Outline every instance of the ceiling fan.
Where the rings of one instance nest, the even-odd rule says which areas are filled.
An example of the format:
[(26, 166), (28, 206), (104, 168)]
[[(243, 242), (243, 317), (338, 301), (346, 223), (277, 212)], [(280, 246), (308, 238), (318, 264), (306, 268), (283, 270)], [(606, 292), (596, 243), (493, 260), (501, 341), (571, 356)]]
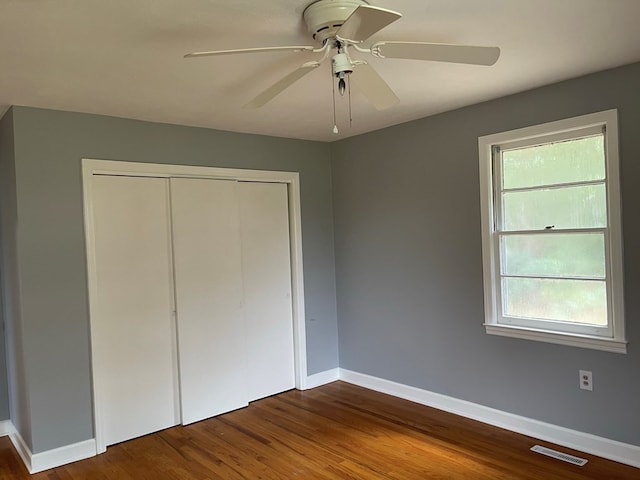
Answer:
[(401, 14), (390, 10), (369, 5), (366, 0), (318, 0), (308, 6), (302, 14), (312, 38), (322, 46), (279, 46), (195, 52), (186, 54), (185, 58), (280, 51), (300, 52), (306, 54), (323, 54), (319, 59), (307, 61), (258, 95), (245, 106), (252, 108), (260, 108), (323, 63), (331, 54), (332, 73), (338, 80), (338, 91), (344, 95), (347, 77), (379, 111), (399, 103), (399, 98), (366, 60), (352, 58), (350, 51), (369, 54), (379, 58), (397, 58), (493, 66), (500, 54), (500, 49), (496, 47), (444, 44), (420, 42), (381, 41), (364, 47), (363, 42), (388, 25), (401, 18)]

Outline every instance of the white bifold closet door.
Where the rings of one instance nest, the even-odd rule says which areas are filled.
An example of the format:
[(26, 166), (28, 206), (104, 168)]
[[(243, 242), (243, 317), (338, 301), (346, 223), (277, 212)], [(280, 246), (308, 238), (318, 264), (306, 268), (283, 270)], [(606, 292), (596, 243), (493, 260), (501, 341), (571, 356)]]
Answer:
[(243, 299), (239, 211), (237, 203), (237, 181), (173, 178), (171, 182), (174, 258), (175, 268), (180, 380), (183, 424), (187, 424), (242, 407), (248, 404), (246, 369), (246, 339), (242, 305)]
[(294, 388), (293, 324), (292, 319), (288, 210), (287, 188), (285, 184), (244, 183), (222, 180), (174, 178), (171, 183), (174, 252), (182, 422), (186, 424), (246, 406), (250, 401)]
[(187, 424), (246, 406), (250, 401), (294, 388), (294, 355), (287, 185), (283, 184), (243, 183), (232, 180), (106, 176), (94, 176), (92, 195), (97, 296), (91, 319), (94, 356), (95, 388), (105, 446), (182, 423)]
[(101, 411), (103, 438), (106, 446), (176, 425), (180, 420), (177, 396), (176, 348), (172, 310), (173, 289), (170, 256), (170, 229), (168, 183), (165, 179), (106, 176), (96, 176), (93, 180), (93, 214), (97, 297), (91, 321), (92, 337), (99, 340), (92, 343), (94, 363), (99, 377), (95, 379), (96, 397)]
[(294, 365), (290, 254), (288, 204), (287, 186), (283, 184), (255, 183), (238, 183), (241, 226), (242, 263), (244, 285), (244, 312), (247, 335), (247, 383), (249, 402), (291, 389), (295, 387)]

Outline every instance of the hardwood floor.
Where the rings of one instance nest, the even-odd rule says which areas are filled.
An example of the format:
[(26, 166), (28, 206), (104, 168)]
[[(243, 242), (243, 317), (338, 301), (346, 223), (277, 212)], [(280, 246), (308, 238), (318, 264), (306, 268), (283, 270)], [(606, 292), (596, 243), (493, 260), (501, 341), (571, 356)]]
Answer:
[[(588, 479), (640, 479), (640, 470), (554, 445), (341, 382), (336, 382), (310, 391), (291, 391), (252, 403), (249, 407), (185, 427), (180, 426), (110, 447), (105, 454), (30, 476), (7, 438), (0, 438), (0, 480), (32, 479), (37, 480), (122, 479), (126, 480), (259, 479), (493, 479), (571, 480)], [(539, 444), (588, 459), (587, 466), (580, 467), (531, 452), (529, 447)]]

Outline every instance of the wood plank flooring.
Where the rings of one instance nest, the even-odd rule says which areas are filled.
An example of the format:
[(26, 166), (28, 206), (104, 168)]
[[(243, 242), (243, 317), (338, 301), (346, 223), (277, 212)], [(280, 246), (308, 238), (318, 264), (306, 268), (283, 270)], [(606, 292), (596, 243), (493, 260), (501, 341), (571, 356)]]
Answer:
[[(613, 479), (640, 479), (640, 470), (554, 445), (345, 383), (336, 382), (308, 391), (291, 391), (252, 403), (249, 407), (185, 427), (177, 427), (109, 447), (105, 454), (30, 476), (7, 438), (0, 438), (0, 480), (108, 480), (303, 479), (388, 479), (401, 480), (422, 479), (510, 479), (552, 480)], [(580, 467), (528, 451), (536, 443), (589, 459), (587, 466)]]

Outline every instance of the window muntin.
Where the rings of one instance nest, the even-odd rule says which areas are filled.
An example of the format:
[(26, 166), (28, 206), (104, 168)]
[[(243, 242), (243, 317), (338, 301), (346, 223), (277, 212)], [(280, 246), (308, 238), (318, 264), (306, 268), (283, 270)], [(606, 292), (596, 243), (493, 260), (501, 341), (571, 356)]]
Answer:
[[(483, 198), (483, 252), (485, 275), (486, 322), (488, 333), (625, 352), (622, 299), (621, 236), (619, 215), (616, 111), (608, 111), (558, 122), (480, 138), (482, 186)], [(598, 338), (620, 342), (612, 347), (598, 342)], [(567, 335), (579, 336), (578, 340), (567, 339)], [(613, 126), (613, 143), (608, 137)], [(613, 211), (613, 243), (611, 216)], [(528, 336), (527, 329), (535, 333)]]

